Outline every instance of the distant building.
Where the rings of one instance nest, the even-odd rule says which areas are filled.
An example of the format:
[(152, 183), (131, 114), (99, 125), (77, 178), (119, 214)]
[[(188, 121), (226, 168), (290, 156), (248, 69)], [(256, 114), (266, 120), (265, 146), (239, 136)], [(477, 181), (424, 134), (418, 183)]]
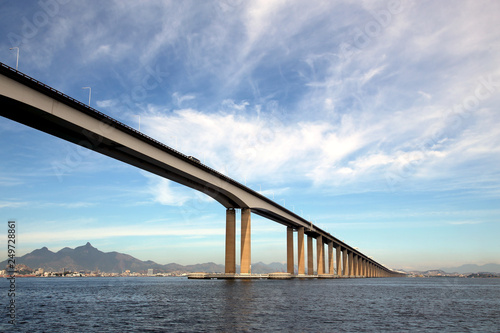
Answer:
[(153, 276), (154, 274), (154, 270), (152, 269), (148, 269), (147, 275), (149, 276)]

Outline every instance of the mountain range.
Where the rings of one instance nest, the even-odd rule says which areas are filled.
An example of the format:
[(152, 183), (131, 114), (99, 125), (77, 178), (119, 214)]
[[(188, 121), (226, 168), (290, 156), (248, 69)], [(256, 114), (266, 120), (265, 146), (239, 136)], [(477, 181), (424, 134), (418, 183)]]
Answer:
[[(142, 261), (127, 254), (116, 252), (102, 252), (87, 242), (86, 245), (77, 247), (73, 249), (66, 247), (56, 252), (52, 252), (46, 247), (35, 250), (21, 257), (16, 258), (16, 264), (21, 265), (25, 265), (33, 269), (41, 268), (47, 271), (57, 272), (68, 271), (97, 271), (111, 273), (121, 273), (127, 270), (134, 272), (144, 272), (149, 269), (153, 269), (157, 272), (168, 273), (176, 272), (180, 273), (189, 272), (224, 272), (224, 266), (212, 262), (203, 264), (187, 265), (186, 266), (174, 263), (162, 265), (150, 260), (146, 261)], [(267, 265), (260, 262), (252, 265), (252, 272), (260, 274), (274, 272), (286, 271), (286, 265), (281, 263), (274, 263)], [(8, 261), (0, 262), (0, 267), (6, 267)]]
[(491, 273), (500, 273), (500, 265), (498, 264), (488, 264), (482, 265), (470, 264), (467, 264), (457, 267), (441, 268), (440, 270), (450, 273), (457, 273), (461, 274), (474, 273), (486, 272)]

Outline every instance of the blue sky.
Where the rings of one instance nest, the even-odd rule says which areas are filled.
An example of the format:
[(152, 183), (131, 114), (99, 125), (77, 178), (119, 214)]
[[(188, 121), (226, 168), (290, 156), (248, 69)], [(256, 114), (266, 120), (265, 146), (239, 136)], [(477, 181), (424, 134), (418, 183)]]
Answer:
[[(427, 269), (471, 263), (500, 263), (500, 113), (500, 68), (498, 64), (500, 37), (497, 20), (500, 13), (499, 1), (457, 1), (452, 5), (430, 1), (252, 1), (232, 0), (210, 1), (98, 1), (45, 0), (39, 1), (4, 1), (0, 6), (0, 61), (15, 67), (17, 53), (9, 47), (20, 47), (19, 70), (87, 104), (91, 86), (91, 106), (183, 152), (270, 197), (390, 268)], [(0, 117), (0, 220), (17, 219), (20, 255), (44, 246), (52, 250), (83, 245), (88, 241), (101, 250), (125, 252), (143, 260), (185, 264), (224, 261), (225, 210), (220, 204), (197, 192)], [(252, 262), (285, 261), (286, 228), (252, 214)]]

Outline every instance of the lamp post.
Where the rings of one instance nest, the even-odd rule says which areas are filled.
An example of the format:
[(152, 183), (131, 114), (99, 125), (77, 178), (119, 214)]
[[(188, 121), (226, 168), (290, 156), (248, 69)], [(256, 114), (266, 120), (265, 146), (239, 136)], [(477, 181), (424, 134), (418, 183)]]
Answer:
[(18, 70), (19, 53), (19, 47), (13, 47), (9, 49), (11, 50), (15, 49), (17, 50), (16, 65), (16, 70)]
[(89, 89), (89, 100), (88, 105), (90, 108), (91, 98), (91, 87), (82, 87), (82, 89)]

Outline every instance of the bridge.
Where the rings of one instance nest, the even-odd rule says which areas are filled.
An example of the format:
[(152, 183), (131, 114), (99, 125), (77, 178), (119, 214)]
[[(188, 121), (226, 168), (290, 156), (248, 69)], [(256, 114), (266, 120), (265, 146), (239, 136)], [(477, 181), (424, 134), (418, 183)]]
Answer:
[(287, 252), (287, 272), (294, 275), (294, 231), (297, 231), (297, 256), (298, 276), (314, 276), (314, 239), (316, 244), (316, 258), (317, 276), (354, 277), (396, 277), (405, 275), (384, 266), (298, 215), (248, 187), (205, 165), (195, 158), (187, 156), (140, 132), (0, 62), (0, 115), (4, 117), (129, 164), (204, 193), (219, 202), (226, 210), (225, 261), (225, 276), (237, 276), (236, 267), (236, 210), (241, 209), (241, 219), (240, 276), (251, 275), (251, 212), (286, 226)]

